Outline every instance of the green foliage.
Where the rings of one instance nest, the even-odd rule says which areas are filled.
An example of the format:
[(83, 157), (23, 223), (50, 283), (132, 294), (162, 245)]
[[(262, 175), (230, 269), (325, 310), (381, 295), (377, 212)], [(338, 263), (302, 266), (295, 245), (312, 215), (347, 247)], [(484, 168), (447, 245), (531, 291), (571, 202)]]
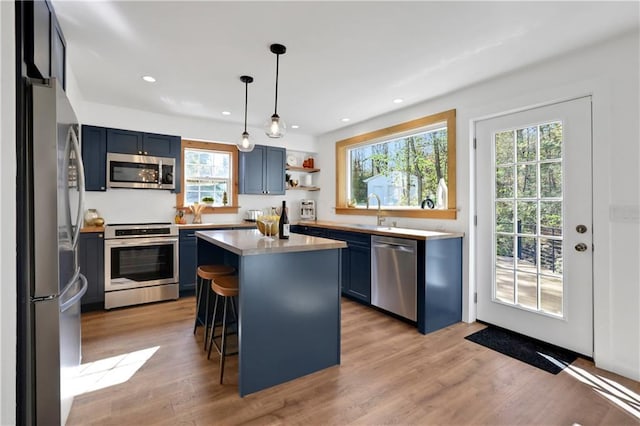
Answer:
[[(350, 159), (351, 192), (348, 198), (357, 200), (357, 204), (365, 204), (367, 196), (367, 179), (379, 175), (390, 177), (395, 172), (400, 172), (403, 177), (404, 184), (401, 199), (397, 205), (406, 206), (418, 206), (423, 199), (436, 193), (440, 178), (447, 180), (448, 159), (447, 132), (445, 127), (418, 134), (354, 148), (349, 151)], [(415, 191), (411, 190), (415, 184)]]

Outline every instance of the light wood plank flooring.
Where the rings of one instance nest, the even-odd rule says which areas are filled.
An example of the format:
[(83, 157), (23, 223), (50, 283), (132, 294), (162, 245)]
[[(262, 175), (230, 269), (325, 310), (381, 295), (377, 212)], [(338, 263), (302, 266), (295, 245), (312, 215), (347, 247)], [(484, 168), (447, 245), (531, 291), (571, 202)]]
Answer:
[[(431, 424), (552, 425), (639, 425), (640, 406), (640, 384), (596, 368), (587, 360), (577, 359), (570, 373), (566, 370), (555, 376), (465, 340), (464, 336), (484, 327), (480, 324), (457, 324), (425, 336), (409, 325), (349, 300), (342, 301), (342, 364), (240, 399), (237, 392), (237, 357), (229, 357), (225, 371), (225, 385), (218, 385), (218, 359), (215, 350), (210, 361), (203, 350), (201, 328), (193, 335), (194, 298), (188, 296), (177, 301), (83, 314), (83, 364), (159, 346), (143, 365), (125, 382), (76, 396), (67, 425), (317, 425)], [(628, 411), (617, 406), (606, 397), (616, 393)], [(107, 372), (93, 371), (96, 377)], [(132, 361), (118, 360), (122, 365)]]

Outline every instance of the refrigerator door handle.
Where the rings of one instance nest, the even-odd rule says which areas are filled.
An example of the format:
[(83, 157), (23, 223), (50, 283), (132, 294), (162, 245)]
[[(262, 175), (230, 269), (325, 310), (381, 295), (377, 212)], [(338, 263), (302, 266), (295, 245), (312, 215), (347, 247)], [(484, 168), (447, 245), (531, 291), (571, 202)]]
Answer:
[[(60, 305), (60, 312), (63, 313), (77, 303), (82, 297), (86, 292), (88, 288), (88, 281), (84, 275), (78, 273), (77, 277), (82, 281), (82, 287), (80, 291), (71, 298)], [(72, 285), (68, 285), (66, 290), (69, 288), (73, 287)]]
[(73, 149), (75, 153), (77, 170), (77, 182), (79, 194), (78, 203), (78, 208), (75, 225), (75, 229), (73, 232), (72, 246), (74, 250), (77, 248), (79, 236), (83, 221), (84, 209), (85, 187), (85, 179), (81, 153), (78, 138), (73, 126), (69, 126), (68, 137), (71, 141)]

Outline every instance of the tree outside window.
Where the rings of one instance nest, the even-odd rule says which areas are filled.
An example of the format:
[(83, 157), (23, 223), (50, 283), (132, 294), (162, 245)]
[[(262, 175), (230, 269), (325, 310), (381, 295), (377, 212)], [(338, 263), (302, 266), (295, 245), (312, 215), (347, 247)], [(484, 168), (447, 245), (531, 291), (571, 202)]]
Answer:
[[(336, 214), (446, 219), (455, 219), (457, 214), (456, 201), (456, 110), (452, 109), (354, 136), (336, 142)], [(381, 208), (365, 209), (368, 196), (373, 193), (381, 198)], [(447, 187), (438, 190), (440, 181)], [(438, 192), (444, 195), (438, 200)]]
[(349, 199), (354, 201), (357, 206), (365, 205), (369, 194), (376, 193), (380, 198), (384, 206), (419, 208), (423, 199), (430, 198), (435, 201), (438, 184), (441, 178), (447, 181), (447, 127), (441, 124), (428, 129), (406, 136), (360, 146), (348, 150), (349, 162)]

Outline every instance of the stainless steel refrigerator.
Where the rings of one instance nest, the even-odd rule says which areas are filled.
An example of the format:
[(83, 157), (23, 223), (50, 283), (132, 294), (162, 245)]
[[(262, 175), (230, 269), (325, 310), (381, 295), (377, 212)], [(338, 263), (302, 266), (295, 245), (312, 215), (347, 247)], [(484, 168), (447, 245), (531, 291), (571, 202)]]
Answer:
[(23, 241), (19, 246), (18, 277), (25, 296), (22, 300), (23, 321), (18, 327), (22, 344), (18, 347), (20, 393), (24, 398), (22, 412), (26, 424), (64, 424), (70, 410), (74, 392), (71, 384), (81, 362), (81, 340), (80, 301), (87, 288), (86, 278), (79, 271), (77, 251), (80, 228), (83, 222), (84, 178), (78, 135), (79, 126), (74, 112), (64, 92), (55, 79), (45, 80), (24, 79), (24, 88), (26, 95), (25, 109), (26, 147), (24, 156), (19, 156), (19, 168), (24, 171), (19, 177), (18, 211), (24, 216), (19, 219), (24, 235), (18, 235)]

